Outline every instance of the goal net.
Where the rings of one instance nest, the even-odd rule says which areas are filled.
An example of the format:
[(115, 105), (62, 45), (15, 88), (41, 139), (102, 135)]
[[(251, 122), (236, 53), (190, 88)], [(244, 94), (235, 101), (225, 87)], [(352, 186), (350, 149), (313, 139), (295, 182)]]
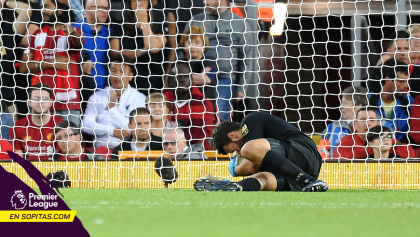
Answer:
[[(6, 151), (11, 150), (29, 160), (45, 174), (62, 170), (68, 174), (74, 188), (163, 188), (165, 183), (174, 188), (191, 188), (195, 180), (208, 174), (220, 179), (241, 180), (230, 176), (228, 167), (233, 155), (222, 156), (216, 152), (211, 137), (213, 128), (221, 121), (240, 121), (252, 111), (265, 111), (288, 121), (313, 139), (323, 159), (320, 177), (333, 188), (419, 188), (419, 165), (416, 150), (420, 141), (416, 95), (419, 91), (420, 27), (417, 9), (420, 5), (418, 1), (380, 1), (210, 0), (68, 0), (8, 0), (1, 3), (0, 39), (1, 59), (1, 165), (31, 185), (36, 186), (20, 166), (8, 159)], [(177, 170), (177, 175), (163, 177), (168, 170)], [(159, 159), (164, 165), (154, 168)]]

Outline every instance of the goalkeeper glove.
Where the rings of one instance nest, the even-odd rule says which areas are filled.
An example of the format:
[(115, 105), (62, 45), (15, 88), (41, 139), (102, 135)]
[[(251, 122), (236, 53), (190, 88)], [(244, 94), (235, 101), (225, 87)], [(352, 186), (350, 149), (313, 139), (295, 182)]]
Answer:
[(228, 169), (230, 174), (234, 177), (236, 177), (236, 175), (234, 169), (236, 166), (236, 162), (237, 156), (238, 154), (236, 153), (234, 157), (229, 164)]

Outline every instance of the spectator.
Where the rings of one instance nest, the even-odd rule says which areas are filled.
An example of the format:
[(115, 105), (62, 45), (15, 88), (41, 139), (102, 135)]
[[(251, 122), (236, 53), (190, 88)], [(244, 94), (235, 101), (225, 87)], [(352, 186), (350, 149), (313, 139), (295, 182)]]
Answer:
[[(333, 158), (360, 159), (365, 158), (374, 153), (371, 147), (367, 147), (367, 140), (366, 136), (368, 131), (374, 127), (380, 126), (379, 119), (375, 108), (369, 107), (362, 107), (356, 114), (356, 119), (354, 123), (354, 126), (356, 133), (347, 135), (341, 139), (339, 144), (335, 150), (334, 149)], [(398, 140), (393, 139), (392, 143), (393, 147), (390, 151), (391, 154), (396, 153), (398, 156), (403, 158), (414, 157), (414, 152), (413, 148), (409, 145), (400, 143)]]
[(36, 84), (30, 88), (28, 93), (30, 98), (28, 104), (31, 109), (32, 113), (26, 117), (17, 121), (15, 125), (10, 131), (10, 136), (13, 141), (14, 151), (21, 156), (29, 160), (48, 160), (50, 156), (54, 153), (54, 139), (55, 141), (54, 130), (55, 126), (63, 120), (61, 117), (51, 115), (50, 108), (52, 104), (52, 90), (47, 84)]
[(191, 26), (196, 25), (204, 28), (204, 31), (209, 39), (209, 46), (205, 53), (205, 59), (215, 63), (210, 67), (218, 69), (217, 79), (218, 79), (216, 88), (217, 98), (216, 103), (218, 108), (220, 120), (225, 121), (230, 120), (231, 102), (232, 95), (237, 98), (242, 98), (245, 96), (243, 87), (247, 78), (244, 76), (246, 68), (251, 68), (251, 64), (250, 60), (246, 60), (247, 55), (251, 55), (252, 51), (252, 47), (246, 42), (252, 42), (252, 39), (246, 38), (244, 33), (250, 29), (243, 18), (231, 12), (228, 5), (229, 0), (205, 0), (206, 8), (206, 13), (195, 15), (184, 31), (191, 28)]
[(410, 38), (409, 34), (405, 31), (397, 31), (396, 33), (392, 33), (389, 37), (389, 42), (387, 52), (386, 51), (382, 57), (381, 57), (377, 63), (377, 67), (378, 66), (382, 64), (389, 59), (393, 58), (397, 60), (401, 61), (407, 64), (410, 64), (410, 59), (409, 55), (410, 49), (409, 38)]
[(168, 118), (172, 121), (176, 121), (179, 127), (183, 128), (187, 140), (191, 142), (191, 144), (204, 143), (205, 150), (211, 150), (210, 142), (205, 138), (210, 138), (213, 130), (214, 122), (213, 106), (211, 102), (205, 99), (203, 95), (198, 88), (191, 84), (191, 80), (190, 76), (191, 72), (188, 64), (181, 62), (177, 62), (172, 68), (170, 72), (168, 82), (169, 90), (164, 93), (169, 102), (173, 102), (170, 105), (170, 113), (173, 115)]
[(163, 128), (174, 128), (178, 125), (176, 122), (168, 120), (169, 108), (166, 98), (163, 94), (157, 92), (153, 92), (146, 97), (146, 108), (150, 111), (151, 115), (151, 122), (150, 131), (154, 136), (162, 137), (162, 132)]
[(204, 28), (193, 25), (190, 29), (186, 29), (180, 41), (180, 45), (183, 49), (184, 56), (189, 62), (193, 74), (192, 77), (192, 82), (197, 86), (203, 91), (201, 86), (206, 85), (208, 86), (204, 86), (204, 96), (207, 98), (215, 98), (215, 89), (216, 69), (209, 66), (204, 66), (209, 64), (204, 59), (204, 54), (206, 49), (209, 45), (209, 41), (208, 37), (204, 33)]
[(82, 138), (80, 129), (74, 123), (67, 121), (61, 121), (55, 129), (55, 133), (57, 144), (61, 151), (55, 153), (52, 157), (53, 160), (64, 160), (69, 161), (74, 160), (78, 161), (85, 160), (104, 160), (105, 158), (101, 156), (94, 154), (88, 150), (83, 148), (81, 144)]
[(366, 137), (367, 138), (368, 146), (372, 148), (373, 152), (373, 154), (369, 154), (369, 158), (379, 159), (394, 158), (402, 158), (395, 154), (396, 153), (390, 154), (390, 151), (392, 147), (392, 142), (393, 138), (392, 134), (393, 130), (389, 128), (384, 126), (377, 126), (372, 128), (369, 132)]
[(3, 113), (1, 113), (0, 116), (1, 128), (1, 132), (0, 137), (7, 140), (10, 140), (10, 130), (14, 125), (13, 119), (10, 115)]
[(29, 4), (19, 1), (11, 0), (7, 1), (3, 0), (0, 3), (0, 17), (1, 21), (0, 32), (1, 37), (0, 40), (1, 57), (0, 64), (0, 97), (2, 101), (6, 102), (9, 111), (13, 113), (17, 110), (21, 113), (26, 112), (26, 102), (23, 102), (27, 100), (26, 93), (22, 93), (22, 91), (19, 87), (25, 88), (27, 85), (15, 78), (17, 71), (13, 64), (22, 58), (16, 56), (17, 52), (24, 36), (27, 30), (27, 24), (32, 14), (32, 10)]
[(130, 120), (128, 125), (132, 132), (130, 133), (132, 134), (128, 139), (124, 141), (113, 150), (113, 158), (118, 158), (119, 151), (134, 151), (138, 152), (156, 150), (162, 150), (162, 138), (154, 135), (150, 131), (150, 112), (145, 108), (138, 108), (131, 111), (130, 116)]
[(410, 39), (410, 52), (411, 63), (415, 64), (419, 64), (420, 62), (420, 25), (411, 25), (407, 30), (408, 35), (409, 33)]
[(8, 151), (14, 151), (12, 145), (6, 140), (0, 137), (0, 160), (11, 160), (7, 152)]
[(188, 145), (186, 141), (184, 132), (181, 128), (174, 129), (169, 128), (164, 129), (163, 136), (163, 145), (165, 152), (169, 155), (172, 160), (199, 160), (208, 159), (206, 155), (203, 152), (203, 144), (199, 143), (191, 145)]
[(413, 65), (411, 56), (413, 56), (409, 54), (410, 49), (409, 40), (409, 35), (404, 31), (398, 31), (397, 34), (393, 34), (389, 37), (391, 40), (389, 44), (388, 53), (383, 55), (381, 59), (378, 61), (378, 65), (372, 70), (370, 74), (370, 78), (367, 83), (367, 88), (368, 86), (370, 93), (376, 89), (381, 87), (382, 71), (383, 65), (382, 67), (383, 62), (388, 61), (388, 65), (393, 62), (387, 60), (391, 59), (397, 60), (403, 62), (409, 66), (409, 76), (410, 78), (408, 82), (410, 89), (409, 94), (414, 98), (418, 95), (420, 95), (420, 84), (419, 80), (420, 76), (420, 65)]
[(111, 55), (123, 55), (137, 61), (136, 62), (137, 78), (131, 82), (131, 86), (146, 94), (150, 92), (162, 89), (163, 85), (163, 78), (164, 70), (163, 66), (164, 58), (163, 50), (167, 42), (165, 28), (164, 23), (158, 21), (156, 17), (160, 13), (151, 9), (152, 3), (148, 0), (127, 0), (126, 6), (129, 8), (124, 11), (124, 21), (122, 25), (118, 25), (113, 29), (110, 42), (111, 48)]
[[(177, 21), (176, 23), (177, 27), (180, 31), (186, 29), (186, 26), (191, 19), (196, 15), (203, 14), (205, 13), (205, 1), (201, 0), (180, 0), (176, 1), (168, 1), (172, 3), (168, 7), (172, 10), (173, 10)], [(182, 32), (179, 32), (177, 39), (179, 43), (182, 36)], [(174, 4), (176, 5), (171, 5)]]
[(359, 86), (351, 86), (347, 88), (342, 92), (340, 111), (341, 109), (341, 119), (329, 124), (322, 134), (318, 149), (323, 159), (328, 159), (333, 154), (334, 150), (337, 146), (341, 138), (349, 134), (353, 133), (353, 122), (355, 118), (355, 115), (360, 108), (368, 105), (367, 96), (367, 89)]
[[(417, 96), (415, 99), (411, 108), (410, 120), (410, 137), (415, 144), (420, 145), (420, 96)], [(419, 148), (417, 151), (418, 155), (420, 152)]]
[(396, 133), (395, 138), (403, 142), (408, 142), (408, 134), (409, 129), (408, 122), (410, 106), (413, 102), (413, 98), (405, 93), (408, 87), (408, 84), (409, 70), (408, 65), (403, 62), (389, 58), (382, 67), (382, 74), (381, 87), (378, 87), (376, 90), (369, 94), (369, 104), (377, 109), (378, 116), (382, 118), (386, 121), (385, 125), (392, 128)]
[(43, 12), (45, 24), (40, 30), (36, 31), (30, 42), (30, 53), (27, 55), (26, 62), (20, 65), (20, 72), (34, 74), (31, 79), (31, 84), (44, 83), (54, 89), (53, 100), (55, 100), (54, 109), (55, 113), (64, 118), (80, 126), (80, 96), (78, 91), (80, 88), (79, 68), (78, 64), (79, 58), (79, 54), (76, 48), (80, 48), (80, 33), (71, 26), (67, 24), (70, 20), (68, 6), (54, 0), (44, 0), (43, 3), (44, 8)]
[(72, 11), (74, 15), (74, 21), (78, 21), (83, 20), (84, 17), (86, 13), (85, 12), (83, 8), (83, 6), (81, 0), (60, 0), (58, 1), (70, 6), (69, 7)]
[(109, 4), (108, 0), (86, 0), (86, 17), (72, 25), (80, 30), (83, 37), (83, 62), (82, 69), (85, 75), (91, 75), (89, 76), (82, 77), (82, 84), (83, 88), (81, 91), (83, 97), (85, 101), (93, 94), (96, 89), (104, 89), (107, 85), (108, 67), (107, 65), (109, 60), (108, 57), (109, 43), (108, 39), (111, 33), (110, 29), (106, 24), (108, 18)]
[(110, 87), (106, 87), (105, 90), (97, 92), (90, 97), (87, 106), (83, 119), (82, 132), (95, 136), (95, 147), (105, 146), (107, 148), (113, 148), (118, 145), (126, 138), (130, 136), (128, 127), (129, 115), (132, 110), (139, 107), (145, 107), (145, 96), (130, 86), (129, 83), (135, 76), (134, 62), (126, 57), (117, 56), (111, 60), (110, 69)]

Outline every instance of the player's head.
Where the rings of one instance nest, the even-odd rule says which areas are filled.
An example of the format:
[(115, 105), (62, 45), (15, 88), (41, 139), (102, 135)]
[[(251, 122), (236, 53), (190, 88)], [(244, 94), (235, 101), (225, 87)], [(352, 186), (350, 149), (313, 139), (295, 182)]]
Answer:
[(115, 89), (122, 89), (127, 88), (129, 84), (133, 79), (135, 70), (134, 67), (134, 62), (130, 58), (123, 56), (118, 55), (112, 58), (109, 68), (110, 70), (110, 82), (111, 86)]
[(109, 4), (108, 0), (86, 0), (85, 6), (86, 12), (86, 18), (89, 22), (93, 22), (99, 24), (107, 22), (109, 9)]
[(374, 149), (378, 149), (382, 152), (388, 152), (392, 147), (393, 133), (392, 129), (389, 128), (384, 126), (376, 126), (371, 129), (370, 129), (368, 134), (367, 135), (367, 141), (370, 147)]
[(70, 15), (69, 6), (56, 0), (43, 0), (42, 3), (43, 8), (42, 13), (44, 18), (44, 22), (48, 24), (54, 24), (58, 22), (58, 23), (67, 24), (70, 22)]
[(141, 142), (148, 141), (150, 138), (149, 132), (150, 126), (150, 111), (145, 108), (136, 108), (130, 112), (129, 118), (129, 122), (128, 127), (132, 130), (132, 134), (134, 137), (136, 141), (143, 141)]
[(342, 114), (342, 118), (346, 120), (353, 120), (355, 117), (355, 115), (360, 108), (360, 107), (369, 105), (368, 104), (367, 95), (368, 92), (366, 88), (359, 86), (351, 86), (342, 91), (342, 95), (340, 108)]
[(157, 121), (161, 120), (164, 124), (166, 121), (166, 117), (169, 113), (169, 108), (168, 103), (164, 94), (158, 92), (154, 92), (149, 94), (146, 98), (146, 107), (150, 112), (152, 116), (152, 121)]
[(168, 80), (168, 84), (169, 88), (175, 90), (176, 95), (181, 98), (185, 96), (190, 95), (191, 79), (191, 71), (188, 63), (182, 62), (176, 62), (172, 67), (169, 74)]
[(383, 64), (381, 69), (382, 77), (381, 83), (383, 92), (395, 93), (400, 94), (405, 93), (408, 86), (409, 72), (409, 68), (407, 64), (401, 61), (396, 60), (392, 58), (389, 59)]
[(182, 154), (184, 150), (187, 145), (184, 132), (183, 130), (179, 128), (175, 129), (171, 128), (165, 128), (163, 132), (162, 139), (163, 137), (163, 146), (166, 153), (173, 159), (178, 155)]
[(410, 47), (409, 42), (409, 34), (405, 31), (397, 31), (395, 34), (395, 32), (389, 36), (389, 46), (387, 51), (394, 54), (395, 59), (403, 62), (407, 64), (409, 64), (410, 63), (409, 56)]
[(81, 133), (80, 128), (76, 128), (78, 127), (72, 122), (68, 121), (62, 121), (56, 126), (55, 131), (55, 138), (56, 136), (57, 143), (61, 150), (63, 154), (70, 153), (68, 154), (73, 154), (73, 152), (77, 150), (80, 146), (81, 138)]
[(186, 54), (187, 59), (199, 59), (203, 58), (204, 54), (204, 53), (209, 45), (209, 40), (207, 36), (206, 36), (204, 32), (204, 28), (194, 25), (192, 25), (190, 29), (186, 29), (180, 40), (180, 45), (184, 50), (185, 56)]
[(48, 85), (40, 83), (39, 83), (30, 87), (29, 92), (28, 90), (29, 97), (28, 104), (29, 106), (32, 110), (32, 114), (50, 114), (50, 108), (52, 105), (52, 89)]
[(241, 130), (241, 124), (234, 122), (230, 122), (226, 121), (218, 124), (213, 130), (212, 138), (213, 138), (214, 145), (217, 151), (221, 154), (226, 154), (231, 153), (235, 151), (241, 152), (240, 151), (244, 144), (244, 141)]
[(368, 130), (376, 126), (380, 126), (380, 121), (376, 112), (375, 108), (371, 107), (362, 107), (356, 114), (356, 118), (354, 123), (354, 127), (357, 133), (360, 134), (365, 134), (369, 131)]

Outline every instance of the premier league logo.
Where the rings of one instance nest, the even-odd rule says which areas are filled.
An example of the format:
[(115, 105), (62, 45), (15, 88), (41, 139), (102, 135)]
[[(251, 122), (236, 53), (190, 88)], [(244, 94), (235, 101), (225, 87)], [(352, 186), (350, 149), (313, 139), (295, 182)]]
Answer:
[(17, 210), (21, 210), (24, 209), (27, 203), (27, 200), (25, 196), (22, 192), (21, 190), (16, 190), (14, 195), (11, 198), (11, 203), (13, 207)]

